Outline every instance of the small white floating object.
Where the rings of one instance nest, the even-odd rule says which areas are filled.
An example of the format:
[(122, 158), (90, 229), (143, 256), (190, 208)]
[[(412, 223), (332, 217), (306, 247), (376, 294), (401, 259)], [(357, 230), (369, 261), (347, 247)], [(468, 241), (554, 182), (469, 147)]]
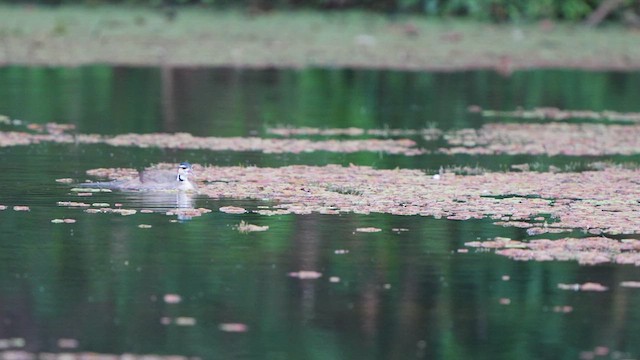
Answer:
[(294, 272), (289, 272), (288, 276), (297, 278), (302, 279), (317, 279), (321, 277), (322, 273), (315, 271), (308, 271), (300, 270), (302, 271)]
[(240, 323), (223, 323), (219, 325), (219, 329), (222, 331), (229, 332), (234, 332), (238, 333), (243, 332), (247, 332), (249, 328), (246, 324)]
[(176, 304), (181, 302), (182, 301), (182, 297), (180, 295), (176, 294), (165, 294), (163, 298), (165, 303), (172, 304)]
[(196, 319), (192, 317), (177, 317), (174, 322), (175, 322), (176, 325), (181, 326), (192, 326), (196, 325)]
[(357, 232), (371, 233), (378, 232), (382, 231), (382, 229), (374, 227), (363, 227), (361, 228), (357, 228), (356, 231)]

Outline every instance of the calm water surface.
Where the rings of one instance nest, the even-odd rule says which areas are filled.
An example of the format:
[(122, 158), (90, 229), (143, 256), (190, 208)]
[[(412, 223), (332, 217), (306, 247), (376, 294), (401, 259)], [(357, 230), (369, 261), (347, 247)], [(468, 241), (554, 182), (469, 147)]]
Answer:
[[(172, 355), (216, 359), (576, 359), (588, 351), (600, 351), (600, 358), (639, 358), (640, 348), (640, 290), (619, 287), (621, 281), (640, 280), (640, 271), (629, 265), (580, 266), (573, 262), (528, 263), (511, 261), (487, 252), (457, 252), (468, 241), (498, 236), (525, 237), (523, 230), (493, 226), (489, 220), (461, 221), (382, 215), (293, 215), (266, 217), (254, 214), (232, 215), (215, 211), (221, 206), (232, 205), (255, 209), (261, 202), (229, 199), (217, 201), (196, 196), (189, 201), (215, 212), (184, 221), (162, 214), (177, 203), (174, 196), (162, 197), (114, 192), (80, 198), (54, 179), (69, 177), (84, 181), (88, 168), (120, 166), (142, 168), (153, 163), (188, 160), (200, 164), (278, 166), (293, 164), (354, 163), (382, 168), (403, 167), (433, 170), (443, 165), (479, 165), (500, 171), (512, 163), (535, 162), (563, 165), (595, 160), (561, 157), (384, 156), (370, 153), (346, 154), (317, 153), (297, 155), (117, 148), (101, 145), (42, 145), (0, 148), (0, 203), (10, 208), (0, 212), (0, 359), (16, 348), (31, 353), (85, 352)], [(466, 111), (470, 104), (500, 110), (546, 106), (574, 109), (636, 111), (640, 74), (555, 71), (518, 72), (507, 79), (490, 72), (444, 73), (416, 73), (342, 70), (258, 71), (218, 69), (145, 69), (94, 67), (67, 69), (0, 67), (0, 114), (35, 123), (52, 121), (77, 124), (78, 132), (108, 134), (186, 131), (198, 135), (234, 136), (265, 135), (267, 125), (419, 129), (429, 125), (444, 129), (482, 126), (483, 119)], [(155, 210), (130, 216), (94, 214), (55, 205), (59, 201), (122, 204), (126, 208)], [(558, 290), (557, 283), (599, 282), (611, 288), (604, 293), (583, 293)], [(242, 234), (234, 228), (241, 220), (270, 227), (267, 232)], [(320, 279), (298, 279), (287, 275), (302, 269), (322, 272)], [(224, 332), (223, 324), (245, 324), (245, 332)], [(374, 226), (384, 229), (378, 233), (357, 233), (355, 228)], [(179, 294), (182, 302), (165, 303), (165, 294)], [(51, 224), (53, 218), (74, 218), (74, 224)], [(597, 159), (636, 162), (634, 156)], [(30, 212), (11, 211), (13, 205), (28, 205)], [(568, 313), (553, 311), (558, 306), (571, 307)]]

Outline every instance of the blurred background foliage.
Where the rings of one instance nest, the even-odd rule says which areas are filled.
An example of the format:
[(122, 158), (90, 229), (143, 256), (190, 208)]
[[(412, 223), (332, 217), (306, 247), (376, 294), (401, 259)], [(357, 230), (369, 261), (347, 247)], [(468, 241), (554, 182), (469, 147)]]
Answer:
[(572, 21), (590, 21), (590, 17), (597, 17), (598, 22), (604, 19), (614, 21), (637, 22), (640, 11), (640, 0), (634, 0), (29, 0), (0, 0), (0, 3), (17, 4), (61, 5), (68, 4), (129, 4), (149, 6), (168, 6), (172, 7), (191, 6), (199, 6), (242, 9), (253, 14), (257, 14), (275, 10), (290, 10), (309, 9), (327, 11), (334, 11), (356, 9), (386, 13), (390, 15), (403, 14), (420, 14), (439, 17), (463, 17), (495, 22), (518, 21), (532, 21), (544, 19)]

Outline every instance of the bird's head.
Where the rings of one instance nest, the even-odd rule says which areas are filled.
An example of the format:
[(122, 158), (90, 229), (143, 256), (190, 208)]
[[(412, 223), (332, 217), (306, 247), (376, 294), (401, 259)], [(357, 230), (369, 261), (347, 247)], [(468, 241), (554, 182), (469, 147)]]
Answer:
[(177, 178), (178, 181), (184, 181), (188, 180), (188, 176), (192, 174), (192, 165), (188, 162), (181, 162), (178, 167), (178, 171)]

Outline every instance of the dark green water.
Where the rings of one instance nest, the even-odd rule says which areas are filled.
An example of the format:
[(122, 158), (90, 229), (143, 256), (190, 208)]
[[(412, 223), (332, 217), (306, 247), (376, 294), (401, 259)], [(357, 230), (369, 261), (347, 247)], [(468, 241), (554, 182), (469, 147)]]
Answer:
[[(297, 155), (117, 148), (101, 145), (39, 145), (0, 148), (0, 203), (10, 208), (0, 212), (0, 339), (23, 339), (22, 349), (30, 353), (93, 352), (108, 354), (170, 354), (216, 359), (576, 359), (585, 351), (609, 350), (602, 358), (639, 358), (640, 350), (640, 290), (619, 287), (621, 281), (640, 281), (640, 272), (636, 267), (615, 265), (581, 266), (574, 262), (516, 262), (485, 252), (458, 253), (464, 242), (497, 236), (524, 237), (522, 230), (492, 226), (491, 221), (454, 221), (383, 215), (293, 215), (266, 217), (254, 214), (236, 215), (214, 212), (182, 222), (160, 213), (132, 215), (94, 214), (55, 205), (59, 201), (122, 203), (125, 208), (170, 208), (175, 201), (115, 192), (81, 199), (53, 180), (65, 177), (84, 179), (87, 168), (121, 166), (141, 168), (153, 163), (187, 160), (201, 164), (273, 166), (332, 163), (434, 169), (442, 165), (479, 165), (495, 169), (522, 162), (568, 163), (593, 161), (579, 158), (435, 156), (404, 157), (365, 153), (347, 155), (320, 153)], [(170, 70), (96, 67), (63, 69), (0, 67), (0, 114), (35, 123), (51, 121), (76, 124), (80, 133), (104, 133), (184, 131), (199, 135), (233, 136), (262, 135), (268, 125), (415, 129), (433, 123), (440, 129), (480, 127), (483, 119), (466, 111), (469, 104), (500, 110), (546, 106), (574, 109), (636, 111), (640, 74), (557, 71), (518, 72), (508, 79), (490, 72), (444, 73), (413, 73), (334, 70), (269, 71), (191, 69)], [(611, 289), (601, 294), (558, 290), (557, 283), (583, 283), (600, 282)], [(256, 209), (256, 201), (195, 199), (195, 206), (216, 209), (227, 204)], [(241, 234), (233, 227), (242, 221), (271, 227), (266, 232)], [(287, 274), (301, 270), (321, 271), (320, 279), (296, 279)], [(220, 324), (244, 323), (249, 331), (236, 333), (221, 331)], [(162, 324), (163, 318), (194, 318), (193, 325)], [(164, 303), (164, 294), (179, 294), (183, 300), (176, 304)], [(356, 233), (356, 227), (382, 227), (381, 233)], [(62, 349), (59, 339), (76, 339), (77, 347)], [(74, 218), (75, 224), (51, 224), (53, 218)], [(30, 205), (29, 213), (10, 210), (13, 205)], [(571, 313), (554, 312), (555, 306), (571, 306)], [(635, 161), (633, 157), (617, 157), (613, 161)]]

